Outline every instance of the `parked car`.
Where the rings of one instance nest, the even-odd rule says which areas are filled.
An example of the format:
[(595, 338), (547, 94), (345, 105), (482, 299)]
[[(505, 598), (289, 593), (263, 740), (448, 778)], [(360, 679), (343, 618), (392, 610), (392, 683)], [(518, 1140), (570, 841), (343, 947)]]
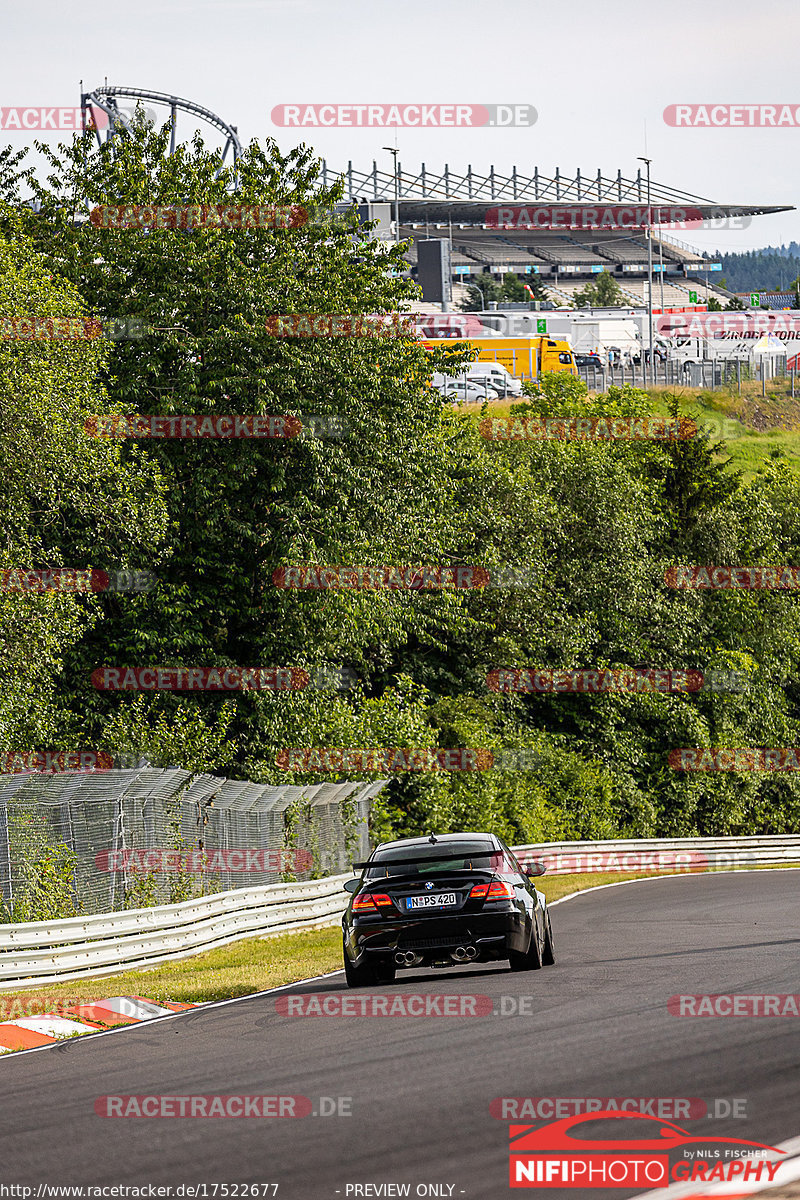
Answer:
[(576, 354), (575, 359), (576, 365), (579, 369), (592, 368), (599, 370), (603, 370), (603, 361), (598, 354), (592, 353), (588, 354)]
[(545, 897), (534, 887), (533, 878), (546, 870), (541, 862), (521, 864), (505, 843), (495, 835), (478, 831), (401, 840), (380, 844), (365, 863), (353, 864), (363, 872), (343, 885), (352, 897), (342, 920), (344, 969), (348, 986), (357, 987), (393, 981), (398, 969), (428, 966), (436, 968), (508, 959), (512, 970), (537, 969), (555, 962), (552, 930)]
[(472, 381), (480, 382), (484, 377), (500, 396), (510, 395), (515, 396), (521, 395), (523, 390), (522, 381), (514, 376), (502, 365), (498, 363), (488, 363), (476, 362), (470, 365), (467, 378)]
[(432, 379), (432, 386), (444, 396), (450, 396), (462, 403), (481, 403), (487, 400), (496, 400), (498, 395), (493, 386), (487, 382), (473, 382), (468, 379), (456, 378), (435, 373)]

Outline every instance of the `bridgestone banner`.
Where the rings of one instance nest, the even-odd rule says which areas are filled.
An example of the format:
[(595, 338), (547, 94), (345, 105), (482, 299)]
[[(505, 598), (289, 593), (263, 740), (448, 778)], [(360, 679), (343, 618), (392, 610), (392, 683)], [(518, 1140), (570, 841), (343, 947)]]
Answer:
[(691, 312), (666, 314), (657, 318), (657, 331), (662, 337), (687, 338), (750, 338), (759, 339), (767, 335), (784, 340), (800, 338), (800, 310), (795, 312), (742, 311), (728, 312)]

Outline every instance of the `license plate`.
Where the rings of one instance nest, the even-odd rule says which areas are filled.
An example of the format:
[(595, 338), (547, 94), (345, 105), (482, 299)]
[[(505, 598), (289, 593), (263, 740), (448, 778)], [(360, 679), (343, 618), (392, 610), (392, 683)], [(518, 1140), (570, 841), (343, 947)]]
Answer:
[(414, 909), (453, 906), (457, 904), (457, 896), (455, 892), (410, 897), (406, 898), (406, 909)]

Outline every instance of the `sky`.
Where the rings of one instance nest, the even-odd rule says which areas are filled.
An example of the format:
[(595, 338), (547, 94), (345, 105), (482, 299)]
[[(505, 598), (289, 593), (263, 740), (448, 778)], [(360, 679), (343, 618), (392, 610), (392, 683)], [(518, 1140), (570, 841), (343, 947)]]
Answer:
[[(640, 154), (652, 158), (652, 181), (721, 203), (788, 205), (799, 204), (800, 87), (797, 66), (800, 39), (800, 4), (795, 0), (767, 0), (766, 7), (744, 0), (672, 0), (667, 4), (634, 4), (629, 0), (490, 0), (406, 1), (389, 5), (385, 0), (158, 0), (100, 7), (44, 0), (28, 6), (1, 0), (4, 52), (0, 108), (79, 106), (81, 93), (105, 82), (174, 94), (202, 105), (237, 127), (242, 142), (275, 138), (283, 152), (304, 141), (333, 166), (392, 170), (392, 157), (383, 147), (396, 144), (404, 172), (427, 168), (506, 172), (575, 173), (635, 175)], [(527, 104), (536, 108), (537, 120), (531, 127), (385, 128), (322, 127), (293, 130), (272, 123), (275, 106), (324, 104)], [(789, 105), (798, 125), (770, 128), (669, 126), (663, 110), (675, 105)], [(753, 218), (747, 228), (686, 231), (679, 236), (699, 249), (730, 251), (800, 241), (800, 211)], [(38, 137), (54, 142), (70, 136), (2, 128), (0, 142), (18, 148)], [(184, 119), (178, 135), (189, 136), (192, 128)]]

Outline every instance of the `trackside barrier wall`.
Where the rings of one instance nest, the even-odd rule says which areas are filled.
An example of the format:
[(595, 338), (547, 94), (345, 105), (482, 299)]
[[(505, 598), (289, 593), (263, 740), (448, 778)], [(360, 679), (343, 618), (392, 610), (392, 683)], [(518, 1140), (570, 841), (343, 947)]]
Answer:
[[(766, 836), (728, 836), (712, 838), (644, 839), (554, 842), (515, 847), (514, 851), (521, 862), (537, 859), (546, 863), (548, 875), (602, 870), (611, 871), (704, 869), (800, 864), (800, 835), (770, 835)], [(612, 856), (618, 860), (607, 865)]]
[[(49, 983), (116, 974), (122, 969), (149, 967), (165, 961), (182, 959), (241, 939), (339, 923), (349, 898), (342, 888), (349, 873), (311, 881), (234, 890), (177, 904), (101, 915), (23, 924), (0, 925), (0, 991), (39, 987)], [(690, 856), (703, 855), (711, 867), (800, 863), (800, 836), (779, 836), (669, 839), (542, 843), (515, 847), (515, 852), (523, 862), (534, 858), (549, 862), (551, 874), (575, 871), (575, 857), (618, 855), (621, 865), (609, 869), (625, 870), (625, 861), (636, 855), (660, 855), (667, 872), (671, 855), (679, 868), (684, 855), (690, 869)]]

